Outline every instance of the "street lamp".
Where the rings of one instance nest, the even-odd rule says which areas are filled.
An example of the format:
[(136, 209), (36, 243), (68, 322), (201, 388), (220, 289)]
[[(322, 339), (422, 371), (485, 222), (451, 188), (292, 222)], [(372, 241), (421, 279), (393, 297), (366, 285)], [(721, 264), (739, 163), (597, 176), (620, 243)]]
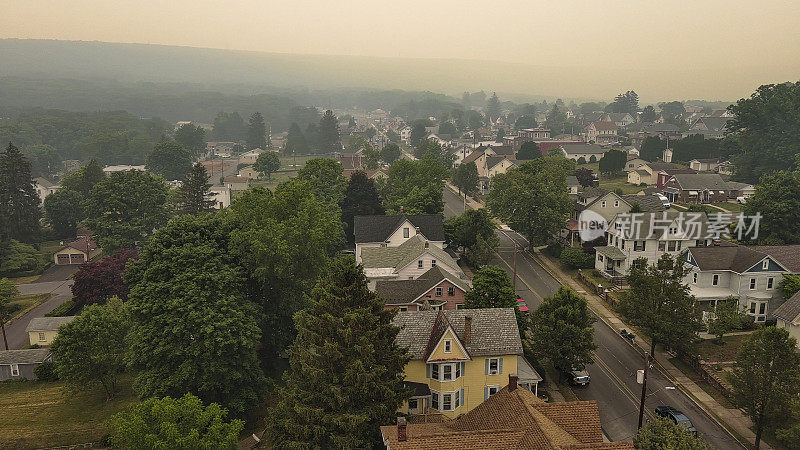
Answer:
[(642, 384), (642, 389), (640, 405), (638, 423), (638, 430), (642, 427), (644, 411), (646, 395), (646, 389), (648, 369), (650, 365), (650, 354), (647, 352), (645, 352), (645, 366), (643, 370), (637, 370), (637, 383)]

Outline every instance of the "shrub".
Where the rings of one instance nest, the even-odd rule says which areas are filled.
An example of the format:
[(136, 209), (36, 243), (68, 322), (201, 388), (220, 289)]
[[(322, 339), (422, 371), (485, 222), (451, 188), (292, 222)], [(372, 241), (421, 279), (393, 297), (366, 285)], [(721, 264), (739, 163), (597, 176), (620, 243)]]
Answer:
[(577, 160), (577, 164), (581, 165), (586, 164), (587, 164), (585, 157), (581, 157)]
[(34, 369), (34, 373), (37, 379), (43, 381), (57, 381), (58, 377), (55, 363), (52, 361), (45, 361), (40, 364)]
[(592, 254), (585, 252), (579, 248), (566, 247), (562, 250), (560, 258), (562, 263), (568, 267), (576, 269), (585, 269), (594, 267), (594, 257)]
[(43, 267), (41, 255), (34, 247), (11, 239), (4, 248), (0, 246), (0, 277), (5, 277), (27, 276), (41, 273)]
[(557, 258), (559, 258), (561, 255), (563, 247), (561, 244), (557, 243), (552, 243), (548, 245), (547, 245), (543, 251), (546, 255)]
[(45, 317), (59, 317), (64, 316), (73, 315), (75, 314), (70, 314), (71, 310), (75, 307), (74, 301), (72, 299), (68, 299), (51, 311), (45, 314)]

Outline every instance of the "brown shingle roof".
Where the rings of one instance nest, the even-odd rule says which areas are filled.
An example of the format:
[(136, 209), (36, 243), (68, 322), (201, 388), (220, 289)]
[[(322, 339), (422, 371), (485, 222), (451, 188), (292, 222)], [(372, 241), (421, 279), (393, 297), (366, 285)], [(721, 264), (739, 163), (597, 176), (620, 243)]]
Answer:
[(792, 273), (800, 273), (800, 245), (785, 245), (781, 246), (756, 246), (750, 247), (751, 249), (765, 253), (771, 256)]
[(445, 239), (443, 228), (443, 219), (441, 214), (433, 214), (407, 215), (402, 214), (398, 215), (381, 215), (359, 216), (354, 216), (354, 234), (356, 243), (365, 243), (384, 242), (406, 219), (415, 227), (419, 227), (421, 234), (431, 241), (444, 241)]
[(744, 246), (714, 246), (712, 247), (695, 247), (688, 249), (700, 270), (731, 270), (737, 273), (741, 273), (752, 267), (768, 255)]
[(439, 266), (434, 266), (415, 280), (385, 280), (377, 281), (375, 287), (375, 292), (381, 296), (388, 305), (396, 305), (409, 304), (445, 280), (449, 281), (465, 292), (469, 289), (469, 285), (463, 280), (445, 270)]
[(610, 121), (597, 121), (592, 123), (597, 130), (618, 130), (618, 126), (614, 122)]
[(796, 292), (790, 299), (785, 302), (773, 312), (773, 316), (784, 320), (788, 322), (797, 322), (798, 316), (800, 316), (800, 292)]

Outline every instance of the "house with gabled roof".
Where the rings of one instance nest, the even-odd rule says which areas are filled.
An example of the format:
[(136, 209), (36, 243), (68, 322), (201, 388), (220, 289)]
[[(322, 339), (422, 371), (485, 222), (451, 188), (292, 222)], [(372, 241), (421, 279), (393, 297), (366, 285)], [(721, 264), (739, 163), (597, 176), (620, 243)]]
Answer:
[(374, 281), (381, 280), (415, 280), (429, 269), (439, 266), (445, 270), (459, 277), (465, 277), (464, 273), (453, 258), (441, 248), (433, 244), (418, 233), (396, 247), (366, 247), (361, 250), (360, 257), (364, 272), (367, 278)]
[(690, 203), (715, 203), (728, 201), (729, 193), (729, 187), (726, 181), (723, 180), (719, 174), (713, 173), (676, 173), (664, 184), (663, 193), (671, 202)]
[(26, 328), (29, 338), (30, 345), (47, 346), (51, 345), (58, 333), (59, 328), (75, 319), (78, 316), (59, 316), (55, 317), (42, 317), (32, 318)]
[(450, 273), (438, 265), (431, 268), (414, 280), (385, 280), (377, 281), (375, 285), (375, 291), (386, 303), (386, 309), (396, 309), (400, 311), (414, 311), (426, 309), (447, 310), (454, 310), (463, 306), (465, 293), (471, 288), (469, 282)]
[[(741, 309), (753, 317), (756, 322), (763, 323), (782, 300), (780, 292), (777, 288), (785, 273), (792, 273), (790, 269), (774, 257), (756, 247), (733, 245), (717, 246), (689, 248), (683, 256), (685, 262), (689, 270), (685, 279), (690, 288), (690, 292), (699, 301), (712, 302), (716, 304), (718, 300), (733, 298), (738, 299)], [(800, 252), (800, 246), (787, 246), (792, 251)], [(795, 258), (800, 259), (799, 252)]]
[(520, 386), (535, 393), (542, 378), (524, 357), (514, 308), (490, 308), (486, 309), (467, 309), (444, 311), (409, 311), (397, 313), (392, 322), (400, 328), (396, 341), (399, 346), (407, 349), (411, 358), (403, 371), (406, 382), (427, 385), (429, 394), (413, 397), (401, 407), (401, 412), (411, 414), (434, 414), (453, 418), (468, 412), (502, 389), (508, 382), (508, 373), (517, 374)]
[(582, 159), (588, 163), (598, 162), (608, 150), (596, 144), (578, 143), (565, 143), (558, 146), (562, 149), (562, 154), (567, 158), (577, 162)]
[(731, 117), (702, 117), (697, 119), (687, 132), (683, 134), (685, 135), (701, 134), (705, 137), (714, 138), (723, 138), (726, 130), (727, 124), (731, 119)]
[(57, 265), (82, 264), (89, 261), (93, 258), (99, 255), (102, 251), (92, 239), (87, 236), (79, 236), (76, 240), (68, 243), (58, 250), (53, 254), (54, 262)]
[(619, 128), (616, 123), (609, 121), (596, 121), (589, 124), (585, 129), (584, 134), (586, 141), (598, 143), (608, 143), (615, 142), (619, 139), (618, 134)]
[(420, 234), (429, 244), (443, 249), (445, 240), (443, 225), (443, 219), (441, 214), (426, 214), (414, 215), (401, 214), (397, 215), (384, 215), (354, 216), (355, 255), (357, 264), (361, 262), (361, 253), (364, 248), (377, 247), (397, 247), (416, 235)]
[(596, 401), (580, 401), (548, 403), (526, 389), (520, 388), (518, 374), (509, 374), (506, 386), (469, 412), (451, 421), (433, 422), (414, 421), (404, 417), (398, 418), (396, 425), (381, 426), (381, 433), (385, 447), (394, 450), (427, 449), (449, 450), (478, 449), (634, 449), (633, 442), (609, 442), (605, 440), (600, 420), (599, 407)]
[(800, 292), (794, 293), (794, 295), (775, 310), (772, 315), (776, 320), (776, 327), (786, 329), (791, 337), (795, 338), (797, 342), (797, 346), (800, 350)]
[(37, 348), (33, 349), (28, 349), (8, 350), (0, 351), (0, 381), (25, 379), (32, 380), (36, 380), (35, 368), (43, 362), (52, 360), (52, 356), (49, 349), (43, 348)]
[(44, 203), (45, 198), (51, 194), (55, 193), (60, 187), (60, 186), (42, 177), (38, 177), (34, 179), (34, 187), (39, 196), (42, 206)]
[(612, 191), (598, 188), (593, 188), (580, 194), (574, 205), (572, 216), (560, 234), (561, 238), (571, 246), (581, 245), (583, 242), (580, 236), (580, 227), (579, 220), (582, 213), (587, 210), (597, 213), (608, 223), (619, 214), (630, 212), (634, 205), (638, 205), (640, 212), (658, 212), (667, 210), (662, 201), (654, 195), (627, 195), (621, 196)]

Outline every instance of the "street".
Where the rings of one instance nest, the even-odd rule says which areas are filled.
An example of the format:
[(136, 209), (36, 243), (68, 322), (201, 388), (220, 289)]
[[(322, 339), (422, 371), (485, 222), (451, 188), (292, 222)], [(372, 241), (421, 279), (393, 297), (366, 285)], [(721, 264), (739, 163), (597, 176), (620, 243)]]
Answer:
[[(643, 358), (631, 345), (604, 322), (598, 318), (594, 326), (597, 349), (594, 356), (595, 362), (587, 367), (592, 380), (588, 386), (574, 388), (575, 395), (581, 400), (596, 400), (599, 406), (602, 427), (606, 435), (613, 441), (632, 440), (637, 430), (638, 414), (642, 385), (636, 384), (636, 370), (643, 368)], [(500, 241), (497, 258), (491, 262), (506, 269), (513, 276), (515, 242), (519, 250), (516, 263), (518, 277), (516, 291), (533, 310), (547, 297), (553, 295), (561, 284), (532, 257), (521, 249), (528, 244), (524, 237), (515, 232), (497, 230)], [(657, 367), (653, 367), (648, 374), (645, 419), (654, 418), (654, 407), (661, 405), (670, 405), (684, 412), (690, 419), (702, 437), (718, 449), (744, 448), (718, 424), (696, 405), (691, 399), (678, 389), (673, 389), (669, 380)], [(447, 219), (464, 211), (464, 200), (445, 187), (444, 191), (445, 209), (444, 214)]]

